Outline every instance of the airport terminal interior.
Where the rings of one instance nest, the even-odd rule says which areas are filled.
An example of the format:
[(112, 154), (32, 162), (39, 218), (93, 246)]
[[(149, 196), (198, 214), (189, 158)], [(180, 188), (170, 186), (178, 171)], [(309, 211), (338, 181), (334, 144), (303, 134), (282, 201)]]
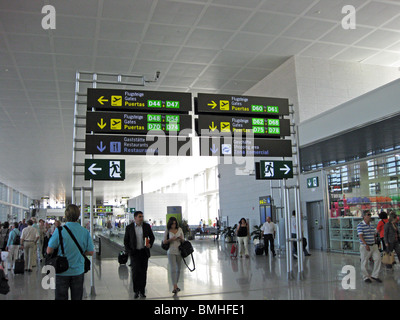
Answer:
[[(363, 250), (357, 227), (362, 224), (366, 210), (371, 214), (371, 226), (375, 231), (384, 213), (400, 215), (400, 2), (389, 0), (22, 0), (0, 0), (0, 182), (1, 264), (10, 289), (0, 300), (55, 300), (55, 290), (41, 251), (45, 236), (41, 236), (31, 271), (16, 273), (9, 259), (7, 222), (11, 225), (34, 219), (50, 230), (58, 220), (64, 227), (66, 206), (76, 204), (80, 209), (80, 225), (87, 229), (94, 244), (91, 268), (84, 276), (83, 300), (137, 300), (133, 288), (131, 260), (121, 263), (126, 228), (135, 220), (135, 212), (142, 211), (155, 237), (148, 264), (146, 294), (141, 300), (394, 300), (400, 297), (400, 257), (394, 256), (394, 264), (379, 262), (387, 253), (379, 243), (379, 259), (367, 261), (367, 271), (379, 264), (379, 279), (367, 283), (363, 277), (360, 254)], [(172, 293), (171, 265), (167, 253), (161, 246), (168, 221), (175, 217), (195, 252), (184, 259), (178, 284), (180, 292)], [(263, 227), (270, 220), (275, 224), (274, 247), (263, 251)], [(243, 217), (248, 227), (244, 242), (236, 231)], [(249, 251), (238, 252), (245, 242)]]

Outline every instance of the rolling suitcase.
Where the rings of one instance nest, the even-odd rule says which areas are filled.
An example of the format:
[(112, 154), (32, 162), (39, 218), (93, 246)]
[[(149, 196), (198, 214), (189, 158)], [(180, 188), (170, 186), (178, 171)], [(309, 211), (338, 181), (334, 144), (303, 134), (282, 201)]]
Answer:
[(260, 243), (256, 245), (255, 248), (255, 254), (258, 255), (263, 255), (264, 251), (264, 245), (261, 243)]
[(237, 258), (238, 252), (238, 247), (237, 242), (233, 244), (232, 244), (230, 256), (232, 259)]
[(15, 274), (23, 274), (24, 272), (25, 265), (24, 256), (23, 252), (19, 252), (19, 258), (15, 260), (14, 273)]
[(124, 251), (120, 251), (119, 255), (118, 256), (118, 260), (119, 264), (126, 264), (128, 260), (128, 254)]

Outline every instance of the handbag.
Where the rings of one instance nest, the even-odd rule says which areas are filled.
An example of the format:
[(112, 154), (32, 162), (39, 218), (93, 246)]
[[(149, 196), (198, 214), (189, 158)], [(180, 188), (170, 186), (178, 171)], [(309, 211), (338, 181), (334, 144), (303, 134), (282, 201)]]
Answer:
[[(167, 250), (165, 251), (169, 250), (170, 244), (171, 243), (164, 244), (164, 239), (163, 241), (162, 239), (161, 244), (162, 249)], [(169, 231), (167, 231), (167, 240), (169, 240)]]
[(83, 257), (84, 257), (84, 273), (87, 273), (91, 268), (91, 263), (89, 259), (87, 258), (79, 244), (71, 231), (67, 226), (64, 226), (67, 231), (75, 243)]
[(188, 241), (184, 241), (179, 247), (180, 252), (182, 257), (185, 258), (194, 252), (194, 250), (191, 243)]
[(392, 265), (394, 262), (395, 261), (394, 254), (393, 252), (387, 253), (389, 252), (384, 252), (383, 255), (382, 259), (382, 263), (388, 265)]
[(52, 254), (50, 255), (46, 255), (46, 258), (45, 265), (48, 265), (53, 266), (57, 274), (63, 273), (69, 269), (69, 265), (68, 260), (65, 256), (64, 248), (63, 243), (62, 232), (61, 234), (62, 227), (58, 227), (59, 237), (62, 256), (58, 256), (58, 248), (54, 250)]
[[(193, 255), (194, 250), (192, 244), (188, 241), (184, 241), (179, 247), (180, 252), (183, 260), (187, 268), (192, 272), (195, 270), (195, 263)], [(193, 269), (190, 269), (185, 259), (185, 258), (190, 255), (191, 255), (192, 260), (193, 264)]]

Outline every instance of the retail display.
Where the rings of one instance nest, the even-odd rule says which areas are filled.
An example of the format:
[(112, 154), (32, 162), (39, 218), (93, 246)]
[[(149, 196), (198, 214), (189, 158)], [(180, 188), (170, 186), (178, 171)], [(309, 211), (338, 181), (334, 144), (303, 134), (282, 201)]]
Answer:
[(389, 197), (352, 197), (347, 199), (344, 195), (343, 198), (331, 203), (330, 217), (351, 216), (358, 217), (362, 217), (362, 210), (370, 210), (373, 216), (378, 216), (381, 210), (389, 211), (387, 210), (399, 210), (400, 206), (400, 197), (395, 196)]
[[(331, 251), (335, 252), (348, 253), (359, 254), (360, 243), (357, 231), (357, 225), (364, 219), (360, 217), (336, 217), (329, 219), (330, 237), (330, 245)], [(376, 228), (379, 218), (373, 217), (370, 223)]]

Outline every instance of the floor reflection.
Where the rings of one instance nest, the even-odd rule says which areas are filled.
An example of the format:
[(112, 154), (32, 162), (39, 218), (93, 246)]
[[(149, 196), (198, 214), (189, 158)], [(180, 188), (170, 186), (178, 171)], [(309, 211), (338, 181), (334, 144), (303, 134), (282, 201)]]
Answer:
[[(147, 299), (176, 299), (218, 300), (225, 299), (232, 300), (249, 299), (253, 300), (302, 299), (322, 299), (331, 300), (366, 299), (370, 300), (381, 299), (398, 299), (400, 295), (400, 267), (398, 263), (391, 271), (382, 266), (380, 278), (384, 280), (382, 284), (375, 283), (367, 284), (363, 282), (360, 273), (360, 261), (358, 256), (316, 251), (311, 251), (312, 256), (304, 258), (304, 278), (300, 279), (297, 269), (297, 260), (293, 261), (293, 276), (290, 280), (286, 267), (286, 260), (284, 256), (256, 256), (252, 245), (250, 258), (231, 258), (230, 252), (232, 244), (210, 239), (191, 241), (195, 250), (194, 255), (196, 270), (191, 272), (182, 264), (181, 278), (178, 286), (183, 290), (176, 295), (172, 295), (172, 285), (169, 275), (167, 256), (151, 256), (149, 263), (147, 289)], [(95, 296), (90, 296), (90, 274), (85, 275), (85, 299), (108, 300), (125, 299), (134, 299), (130, 267), (126, 265), (119, 265), (116, 259), (96, 259), (93, 264), (94, 276)], [(47, 300), (54, 300), (54, 290), (42, 288), (43, 276), (40, 265), (33, 272), (22, 275), (14, 275), (8, 271), (9, 284), (12, 290), (5, 296), (1, 295), (0, 300), (20, 300), (24, 299)], [(342, 286), (342, 280), (345, 275), (341, 269), (347, 265), (354, 266), (356, 289), (344, 290)]]

